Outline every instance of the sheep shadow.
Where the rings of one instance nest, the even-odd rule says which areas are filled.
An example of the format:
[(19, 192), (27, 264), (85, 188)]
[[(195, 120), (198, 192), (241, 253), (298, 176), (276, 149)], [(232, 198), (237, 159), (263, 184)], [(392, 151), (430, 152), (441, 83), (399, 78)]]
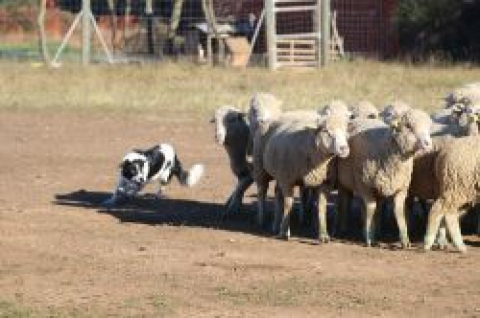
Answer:
[[(181, 199), (174, 199), (167, 197), (158, 198), (148, 194), (136, 196), (124, 204), (111, 208), (106, 208), (101, 204), (111, 196), (110, 192), (90, 191), (82, 189), (68, 193), (55, 195), (53, 204), (64, 206), (77, 207), (111, 215), (123, 223), (134, 223), (150, 225), (164, 225), (177, 226), (198, 227), (244, 233), (257, 236), (266, 237), (272, 236), (267, 227), (261, 228), (255, 223), (256, 217), (256, 202), (244, 205), (240, 213), (228, 215), (225, 219), (222, 215), (224, 204), (220, 203)], [(312, 231), (305, 227), (298, 227), (294, 218), (292, 224), (293, 233), (297, 236), (308, 238), (313, 238)], [(269, 210), (273, 210), (273, 200), (268, 200), (267, 205)]]

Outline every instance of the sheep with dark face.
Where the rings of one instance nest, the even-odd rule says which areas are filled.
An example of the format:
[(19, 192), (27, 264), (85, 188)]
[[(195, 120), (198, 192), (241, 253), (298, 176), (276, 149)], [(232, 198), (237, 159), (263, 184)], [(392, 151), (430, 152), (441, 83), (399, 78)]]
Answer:
[(303, 186), (309, 188), (315, 188), (320, 187), (318, 206), (319, 222), (319, 239), (326, 242), (329, 238), (326, 227), (326, 195), (328, 187), (328, 164), (336, 156), (348, 157), (349, 149), (347, 142), (347, 130), (349, 115), (332, 113), (328, 115), (318, 115), (300, 120), (291, 121), (281, 120), (270, 122), (267, 130), (259, 129), (255, 135), (254, 150), (254, 177), (257, 184), (259, 206), (258, 211), (259, 222), (263, 223), (264, 204), (268, 183), (272, 179), (276, 180), (281, 198), (281, 207), (275, 212), (274, 229), (279, 229), (279, 237), (287, 240), (290, 234), (289, 225), (290, 214), (293, 202), (293, 190), (295, 186)]
[(367, 246), (371, 246), (375, 239), (375, 223), (373, 219), (377, 209), (386, 198), (392, 197), (394, 201), (394, 211), (399, 229), (402, 246), (406, 247), (410, 245), (405, 217), (404, 205), (410, 183), (414, 157), (418, 152), (430, 149), (432, 145), (430, 134), (431, 121), (428, 115), (423, 111), (412, 109), (403, 103), (397, 103), (408, 110), (400, 116), (393, 112), (386, 115), (388, 126), (381, 121), (369, 120), (356, 120), (351, 125), (349, 144), (351, 152), (350, 156), (338, 160), (339, 214), (346, 214), (345, 210), (348, 205), (341, 202), (350, 197), (347, 193), (359, 195), (362, 200), (365, 219), (364, 228), (364, 235)]
[(215, 124), (215, 136), (217, 143), (223, 146), (227, 153), (229, 158), (231, 171), (237, 178), (237, 185), (227, 201), (224, 216), (230, 213), (237, 213), (241, 207), (244, 194), (253, 182), (252, 174), (251, 149), (249, 149), (250, 141), (250, 128), (245, 118), (246, 114), (235, 108), (230, 106), (224, 106), (216, 110), (214, 119), (212, 120)]

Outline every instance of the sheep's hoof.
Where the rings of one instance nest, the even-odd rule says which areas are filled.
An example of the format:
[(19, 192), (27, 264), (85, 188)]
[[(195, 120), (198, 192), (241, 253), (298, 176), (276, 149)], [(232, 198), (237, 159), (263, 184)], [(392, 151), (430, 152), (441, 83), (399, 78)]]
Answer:
[(279, 240), (288, 241), (289, 238), (288, 235), (284, 234), (278, 234), (274, 237)]
[(426, 252), (430, 251), (431, 249), (431, 245), (424, 244), (426, 245), (423, 246), (423, 250)]
[(402, 244), (402, 248), (405, 249), (410, 249), (411, 247), (411, 243), (409, 241), (405, 241), (400, 244)]
[(437, 245), (438, 249), (442, 250), (446, 250), (447, 249), (449, 245), (447, 240), (445, 239), (441, 239), (443, 240), (438, 240), (436, 243), (436, 247)]
[(330, 242), (330, 238), (328, 234), (327, 236), (326, 234), (324, 235), (320, 235), (319, 240), (319, 242), (324, 243), (328, 243)]
[(462, 246), (458, 246), (458, 251), (461, 253), (466, 253), (467, 251), (467, 247), (464, 245), (460, 245)]

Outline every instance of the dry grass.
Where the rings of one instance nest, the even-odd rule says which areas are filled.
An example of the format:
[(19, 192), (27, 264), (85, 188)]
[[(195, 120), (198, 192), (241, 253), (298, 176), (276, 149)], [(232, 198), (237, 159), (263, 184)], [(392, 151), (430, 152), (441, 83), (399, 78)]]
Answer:
[(287, 70), (271, 72), (258, 68), (252, 68), (244, 70), (200, 67), (185, 63), (181, 64), (166, 63), (141, 65), (95, 66), (84, 68), (77, 65), (66, 65), (59, 69), (50, 69), (42, 67), (35, 67), (27, 63), (0, 63), (0, 109), (35, 108), (106, 110), (111, 110), (155, 113), (160, 110), (201, 114), (211, 111), (221, 104), (231, 104), (242, 107), (246, 105), (251, 94), (256, 91), (270, 91), (281, 97), (290, 108), (310, 108), (315, 107), (333, 98), (343, 98), (349, 101), (368, 99), (379, 105), (383, 105), (390, 100), (399, 98), (425, 109), (430, 110), (441, 106), (443, 96), (454, 87), (463, 83), (480, 79), (480, 69), (466, 66), (413, 66), (395, 63), (383, 63), (367, 61), (339, 62), (321, 70)]

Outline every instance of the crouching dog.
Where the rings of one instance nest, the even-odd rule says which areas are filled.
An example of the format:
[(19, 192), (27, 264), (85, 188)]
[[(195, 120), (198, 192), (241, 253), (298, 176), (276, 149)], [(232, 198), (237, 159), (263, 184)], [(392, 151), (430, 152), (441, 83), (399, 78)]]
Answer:
[(129, 152), (124, 156), (119, 166), (119, 176), (117, 185), (112, 197), (104, 202), (104, 206), (111, 207), (123, 203), (138, 193), (149, 183), (156, 180), (160, 181), (158, 195), (161, 195), (164, 186), (170, 183), (173, 176), (177, 178), (180, 184), (188, 187), (192, 187), (198, 183), (204, 173), (204, 165), (200, 164), (193, 165), (189, 170), (185, 170), (182, 166), (181, 162), (172, 145), (168, 144), (160, 144), (146, 150), (140, 150), (136, 149)]

